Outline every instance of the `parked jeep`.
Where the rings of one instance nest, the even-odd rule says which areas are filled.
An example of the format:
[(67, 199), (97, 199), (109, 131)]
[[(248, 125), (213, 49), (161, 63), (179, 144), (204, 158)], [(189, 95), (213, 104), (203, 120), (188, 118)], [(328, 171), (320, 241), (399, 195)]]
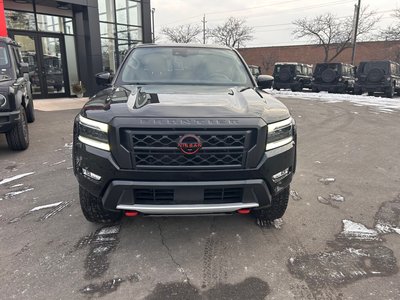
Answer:
[(368, 91), (368, 95), (372, 96), (376, 92), (381, 92), (385, 93), (388, 98), (392, 98), (395, 92), (400, 93), (400, 66), (398, 63), (391, 61), (365, 61), (360, 63), (359, 67), (357, 68), (357, 72), (355, 90), (355, 94), (361, 94)]
[(13, 150), (24, 150), (28, 148), (29, 144), (29, 135), (27, 123), (35, 120), (31, 88), (31, 84), (29, 80), (29, 68), (28, 64), (22, 62), (18, 44), (9, 38), (0, 37), (0, 133), (5, 133), (9, 148)]
[(312, 84), (312, 91), (314, 92), (325, 91), (338, 93), (344, 93), (349, 92), (354, 90), (355, 78), (355, 70), (354, 66), (350, 64), (340, 63), (318, 63), (315, 68), (313, 75)]
[(293, 91), (300, 91), (304, 88), (311, 88), (312, 70), (312, 65), (300, 63), (286, 63), (276, 63), (274, 69), (273, 75), (274, 79), (274, 89), (280, 90), (281, 89), (290, 89)]
[(261, 75), (261, 70), (260, 66), (252, 65), (248, 65), (248, 67), (252, 75), (256, 78), (260, 75)]

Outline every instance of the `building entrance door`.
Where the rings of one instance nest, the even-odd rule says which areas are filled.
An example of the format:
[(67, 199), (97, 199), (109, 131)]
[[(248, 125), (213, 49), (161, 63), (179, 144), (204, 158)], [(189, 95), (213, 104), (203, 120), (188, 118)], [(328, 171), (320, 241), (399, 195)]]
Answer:
[(13, 39), (21, 45), (21, 52), (23, 61), (29, 64), (30, 75), (30, 79), (32, 83), (33, 98), (46, 98), (65, 97), (70, 95), (69, 90), (69, 84), (66, 60), (64, 39), (62, 35), (58, 34), (39, 33), (12, 31), (9, 33)]

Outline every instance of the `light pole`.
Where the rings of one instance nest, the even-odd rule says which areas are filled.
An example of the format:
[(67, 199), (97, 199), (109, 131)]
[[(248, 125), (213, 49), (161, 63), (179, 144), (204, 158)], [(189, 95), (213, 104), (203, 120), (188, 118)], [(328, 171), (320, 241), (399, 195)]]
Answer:
[(361, 4), (361, 0), (358, 0), (358, 5), (356, 5), (355, 12), (355, 23), (353, 29), (353, 41), (352, 58), (352, 65), (354, 65), (355, 61), (356, 43), (357, 35), (359, 20), (360, 8)]
[(155, 8), (152, 8), (151, 13), (152, 11), (152, 42), (155, 43), (155, 32), (154, 21), (155, 23), (154, 18)]

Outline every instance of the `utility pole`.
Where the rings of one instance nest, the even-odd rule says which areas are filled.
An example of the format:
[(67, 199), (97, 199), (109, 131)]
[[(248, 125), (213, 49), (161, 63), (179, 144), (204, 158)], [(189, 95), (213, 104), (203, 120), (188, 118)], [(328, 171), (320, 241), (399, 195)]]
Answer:
[(360, 8), (361, 4), (361, 0), (358, 0), (358, 4), (356, 5), (355, 6), (355, 22), (353, 28), (353, 39), (352, 60), (352, 65), (354, 65), (355, 61), (356, 44), (358, 29), (359, 22)]
[(155, 33), (154, 18), (155, 8), (152, 8), (151, 12), (152, 14), (152, 42), (155, 43)]
[(203, 24), (203, 44), (207, 43), (206, 42), (206, 23), (207, 23), (206, 21), (205, 14), (204, 14), (202, 22)]

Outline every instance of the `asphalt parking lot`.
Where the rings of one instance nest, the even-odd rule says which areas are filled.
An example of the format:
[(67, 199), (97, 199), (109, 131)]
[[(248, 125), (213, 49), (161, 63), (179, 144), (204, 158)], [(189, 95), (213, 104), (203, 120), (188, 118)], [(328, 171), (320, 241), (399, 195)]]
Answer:
[(27, 152), (9, 152), (4, 136), (0, 136), (0, 281), (1, 299), (299, 299), (400, 299), (399, 259), (400, 255), (400, 111), (382, 112), (370, 106), (355, 106), (350, 103), (329, 103), (282, 97), (283, 102), (289, 107), (298, 125), (298, 166), (292, 187), (291, 198), (287, 212), (282, 219), (267, 227), (259, 228), (251, 217), (238, 215), (218, 217), (147, 218), (125, 219), (119, 224), (104, 226), (91, 224), (84, 219), (79, 207), (78, 188), (71, 166), (72, 120), (79, 110), (67, 106), (61, 111), (37, 110), (37, 121), (30, 126), (31, 144)]

